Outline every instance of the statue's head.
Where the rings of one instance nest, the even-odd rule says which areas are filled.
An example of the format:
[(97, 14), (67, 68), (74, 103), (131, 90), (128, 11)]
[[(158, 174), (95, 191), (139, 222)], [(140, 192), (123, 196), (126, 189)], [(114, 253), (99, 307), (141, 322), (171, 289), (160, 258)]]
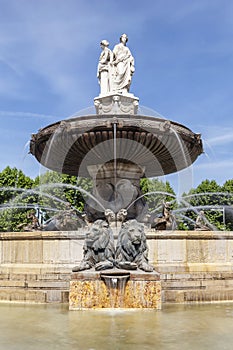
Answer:
[(126, 43), (128, 41), (128, 37), (127, 34), (123, 33), (125, 34), (122, 34), (120, 38), (120, 42)]
[(108, 41), (104, 39), (104, 41), (103, 39), (100, 43), (101, 48), (103, 46), (104, 47), (108, 47), (109, 46), (109, 42)]
[(106, 246), (111, 236), (111, 229), (109, 228), (109, 224), (104, 220), (98, 219), (91, 225), (86, 233), (86, 244), (88, 247), (92, 247), (94, 244), (95, 248), (99, 243), (97, 245), (97, 242), (101, 242), (102, 245), (103, 241)]
[(144, 244), (145, 239), (144, 226), (142, 223), (137, 222), (137, 220), (133, 219), (128, 221), (123, 224), (120, 233), (119, 237), (120, 235), (123, 244), (125, 244), (127, 242), (128, 245), (133, 245)]

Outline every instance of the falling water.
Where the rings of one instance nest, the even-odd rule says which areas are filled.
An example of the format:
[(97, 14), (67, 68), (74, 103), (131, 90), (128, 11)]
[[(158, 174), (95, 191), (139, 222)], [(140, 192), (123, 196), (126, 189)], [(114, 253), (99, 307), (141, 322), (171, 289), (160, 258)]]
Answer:
[(41, 189), (46, 188), (53, 188), (51, 187), (60, 188), (67, 188), (77, 190), (86, 195), (94, 201), (105, 211), (106, 208), (102, 205), (102, 204), (94, 195), (89, 192), (78, 186), (73, 185), (69, 184), (61, 183), (56, 183), (52, 184), (45, 184), (40, 186)]
[(114, 127), (114, 156), (113, 154), (114, 160), (114, 184), (116, 187), (116, 180), (117, 172), (116, 174), (117, 168), (117, 155), (116, 150), (117, 152), (116, 145), (116, 123), (115, 121), (113, 125)]
[(185, 146), (181, 139), (175, 130), (172, 127), (170, 128), (173, 133), (175, 136), (177, 140), (180, 147), (180, 148), (183, 158), (185, 166), (186, 169), (191, 163), (192, 163), (190, 159), (186, 159), (191, 156), (189, 156), (189, 151), (185, 152)]
[[(36, 188), (32, 189), (27, 189), (11, 187), (0, 187), (0, 191), (8, 191), (17, 194), (7, 202), (0, 205), (0, 212), (2, 213), (6, 210), (22, 209), (24, 210), (33, 209), (37, 210), (38, 220), (41, 212), (43, 216), (44, 216), (45, 212), (50, 216), (52, 212), (59, 213), (62, 209), (62, 207), (65, 208), (67, 204), (66, 198), (62, 199), (58, 197), (47, 192), (47, 190), (55, 189), (60, 188), (65, 189), (69, 188), (77, 190), (84, 194), (90, 198), (99, 205), (99, 207), (105, 211), (104, 207), (92, 194), (78, 186), (67, 184), (54, 183), (50, 184), (43, 184)], [(50, 199), (49, 204), (44, 205), (38, 203), (38, 197)], [(37, 197), (33, 198), (30, 198), (30, 201), (24, 203), (24, 199), (33, 195)], [(52, 219), (50, 218), (44, 222), (44, 217), (43, 218), (41, 223), (46, 224)], [(71, 208), (81, 215), (82, 213), (77, 208)], [(8, 220), (10, 222), (12, 219), (11, 215)], [(79, 220), (78, 216), (76, 220)]]
[(146, 196), (157, 194), (161, 194), (165, 196), (168, 196), (176, 198), (176, 196), (171, 193), (162, 191), (151, 191), (153, 192), (148, 192), (143, 194), (137, 198), (132, 202), (130, 204), (127, 208), (127, 210), (133, 205), (140, 199)]
[[(117, 147), (116, 142), (116, 128), (117, 124), (115, 121), (113, 125), (114, 129), (114, 145), (113, 143), (114, 149), (114, 155), (113, 153), (114, 161), (114, 186), (115, 198), (114, 198), (116, 201), (116, 191), (117, 175), (117, 150), (116, 145)], [(116, 212), (115, 214), (115, 227), (117, 227)]]
[(130, 277), (130, 273), (119, 274), (119, 272), (115, 274), (107, 274), (103, 273), (102, 272), (101, 277), (104, 281), (107, 287), (109, 292), (110, 306), (112, 308), (121, 308), (125, 306), (124, 303), (124, 296), (126, 284)]

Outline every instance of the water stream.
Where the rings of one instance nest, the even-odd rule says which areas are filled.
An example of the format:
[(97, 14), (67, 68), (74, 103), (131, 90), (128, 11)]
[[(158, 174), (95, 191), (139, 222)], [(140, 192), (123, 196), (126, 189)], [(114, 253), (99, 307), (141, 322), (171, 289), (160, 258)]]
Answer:
[[(14, 187), (1, 187), (0, 191), (5, 191), (14, 192), (15, 196), (6, 203), (0, 204), (0, 212), (11, 209), (28, 209), (32, 208), (50, 212), (57, 212), (67, 205), (67, 201), (63, 192), (68, 189), (72, 189), (81, 192), (85, 197), (89, 199), (101, 210), (105, 211), (105, 206), (93, 194), (79, 186), (63, 183), (50, 183), (48, 184), (42, 184), (36, 188), (32, 189), (26, 189)], [(226, 217), (226, 212), (227, 210), (227, 215), (233, 219), (233, 209), (232, 205), (233, 197), (232, 193), (226, 192), (210, 192), (196, 193), (178, 197), (168, 192), (160, 191), (150, 191), (140, 196), (130, 203), (126, 209), (128, 210), (139, 200), (144, 197), (153, 196), (158, 196), (158, 205), (151, 210), (150, 213), (161, 214), (162, 209), (161, 196), (163, 196), (165, 201), (167, 196), (175, 198), (170, 203), (177, 203), (176, 208), (172, 211), (178, 221), (182, 218), (189, 220), (185, 213), (188, 211), (193, 211), (197, 216), (201, 210), (223, 211), (223, 222), (225, 225)], [(208, 198), (208, 197), (213, 198), (216, 204), (207, 205), (203, 205), (203, 199), (207, 198), (204, 202), (208, 202)], [(115, 183), (116, 181), (116, 147), (114, 147), (114, 171)], [(39, 203), (38, 197), (50, 199), (51, 200), (44, 205)], [(209, 226), (214, 232), (218, 229), (205, 218), (207, 226)], [(35, 199), (30, 198), (30, 203), (24, 202), (24, 199), (31, 196), (35, 196)], [(195, 206), (189, 202), (195, 200)], [(61, 189), (61, 193), (56, 191), (57, 189)], [(114, 135), (116, 131), (114, 127)], [(76, 212), (80, 212), (76, 208)]]
[(130, 277), (130, 274), (126, 272), (122, 274), (118, 273), (114, 274), (109, 274), (101, 273), (101, 277), (104, 281), (108, 289), (111, 306), (111, 308), (121, 308), (125, 306), (124, 303), (124, 295), (126, 284)]

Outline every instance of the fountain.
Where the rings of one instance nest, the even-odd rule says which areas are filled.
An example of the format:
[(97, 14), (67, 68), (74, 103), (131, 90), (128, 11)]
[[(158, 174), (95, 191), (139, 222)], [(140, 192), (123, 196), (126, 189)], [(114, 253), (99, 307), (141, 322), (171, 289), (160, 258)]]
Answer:
[[(161, 287), (159, 275), (148, 262), (148, 248), (144, 229), (147, 215), (147, 205), (140, 189), (140, 179), (144, 177), (150, 178), (176, 172), (190, 166), (203, 151), (201, 137), (183, 125), (166, 119), (138, 114), (139, 98), (129, 92), (132, 77), (134, 73), (134, 58), (126, 45), (128, 38), (124, 33), (120, 38), (120, 42), (110, 51), (107, 40), (101, 41), (101, 53), (98, 66), (98, 77), (100, 85), (100, 95), (94, 99), (96, 115), (74, 116), (47, 126), (31, 136), (30, 151), (41, 164), (52, 170), (66, 174), (91, 178), (94, 185), (92, 195), (86, 202), (85, 209), (86, 221), (88, 226), (84, 246), (83, 260), (73, 270), (70, 291), (70, 310), (100, 307), (161, 308)], [(112, 305), (112, 290), (117, 300)], [(115, 292), (120, 289), (120, 296)]]

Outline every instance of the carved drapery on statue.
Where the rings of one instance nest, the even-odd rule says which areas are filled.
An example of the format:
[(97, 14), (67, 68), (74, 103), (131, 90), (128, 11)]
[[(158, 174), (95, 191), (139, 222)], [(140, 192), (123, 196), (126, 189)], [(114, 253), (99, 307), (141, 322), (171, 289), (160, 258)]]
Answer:
[(132, 76), (135, 70), (134, 63), (134, 59), (129, 49), (126, 45), (128, 38), (126, 34), (123, 34), (120, 38), (120, 43), (115, 46), (113, 50), (114, 57), (113, 64), (115, 67), (115, 73), (113, 87), (113, 91), (128, 92), (130, 87)]
[(100, 44), (102, 51), (100, 55), (97, 70), (97, 76), (99, 80), (100, 86), (100, 95), (106, 95), (114, 93), (128, 93), (131, 84), (132, 76), (135, 70), (134, 63), (134, 58), (131, 53), (129, 49), (126, 45), (128, 38), (126, 34), (122, 34), (120, 38), (120, 43), (116, 45), (112, 51), (108, 48), (109, 44), (107, 40), (102, 40)]
[(100, 89), (100, 93), (101, 95), (105, 95), (111, 91), (111, 81), (110, 76), (111, 78), (112, 72), (111, 63), (113, 59), (113, 55), (112, 51), (108, 48), (109, 44), (107, 40), (102, 40), (100, 44), (102, 51), (100, 55), (99, 61), (97, 69), (97, 78), (99, 79)]

